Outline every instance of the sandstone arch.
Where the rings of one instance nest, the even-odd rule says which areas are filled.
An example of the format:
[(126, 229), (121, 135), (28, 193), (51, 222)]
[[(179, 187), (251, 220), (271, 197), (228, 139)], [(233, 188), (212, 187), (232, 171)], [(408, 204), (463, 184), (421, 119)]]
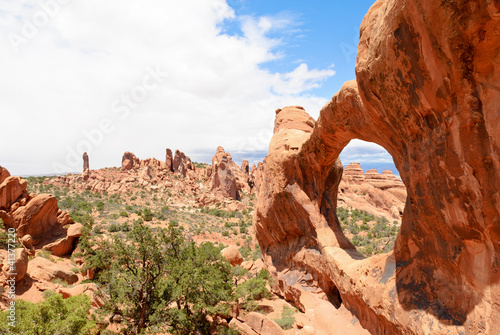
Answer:
[[(473, 333), (492, 333), (500, 316), (498, 305), (500, 294), (500, 161), (498, 155), (500, 136), (500, 34), (500, 3), (493, 1), (382, 0), (375, 3), (362, 21), (355, 80), (346, 83), (322, 110), (316, 122), (300, 107), (288, 107), (278, 111), (268, 156), (259, 174), (258, 206), (254, 218), (257, 237), (267, 264), (272, 268), (307, 268), (317, 276), (324, 285), (338, 288), (344, 304), (359, 317), (363, 325), (373, 332), (382, 334)], [(376, 143), (384, 147), (392, 156), (408, 192), (401, 230), (392, 254), (363, 259), (341, 232), (335, 213), (337, 188), (343, 170), (337, 157), (350, 140), (355, 138)]]

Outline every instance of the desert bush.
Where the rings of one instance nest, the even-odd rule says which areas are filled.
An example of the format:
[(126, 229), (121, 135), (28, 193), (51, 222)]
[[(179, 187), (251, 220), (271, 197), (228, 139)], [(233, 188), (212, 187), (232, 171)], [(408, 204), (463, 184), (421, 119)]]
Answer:
[(16, 319), (15, 326), (11, 327), (8, 322), (5, 321), (10, 312), (8, 310), (1, 313), (0, 334), (35, 334), (74, 335), (95, 333), (97, 331), (96, 324), (88, 315), (91, 302), (89, 297), (85, 295), (70, 297), (64, 300), (61, 295), (53, 293), (48, 296), (47, 300), (36, 304), (22, 300), (16, 300)]
[(281, 314), (281, 318), (273, 320), (283, 329), (286, 330), (291, 329), (294, 323), (295, 323), (295, 319), (293, 316), (295, 312), (294, 309), (287, 306), (284, 306)]

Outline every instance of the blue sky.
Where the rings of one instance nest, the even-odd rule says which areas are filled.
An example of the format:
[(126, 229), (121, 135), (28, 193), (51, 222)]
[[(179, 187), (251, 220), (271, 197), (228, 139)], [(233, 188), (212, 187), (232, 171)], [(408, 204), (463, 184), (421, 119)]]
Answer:
[[(343, 1), (300, 1), (296, 0), (286, 1), (237, 0), (233, 0), (228, 2), (236, 11), (242, 15), (262, 16), (267, 15), (288, 18), (295, 24), (290, 33), (279, 32), (275, 37), (283, 39), (282, 49), (285, 56), (262, 66), (278, 72), (288, 71), (299, 62), (306, 62), (310, 68), (325, 68), (333, 64), (336, 74), (325, 81), (320, 88), (311, 90), (312, 93), (329, 98), (340, 89), (344, 82), (355, 78), (354, 68), (356, 59), (356, 55), (360, 24), (365, 14), (374, 2), (373, 0)], [(238, 32), (239, 27), (233, 24), (229, 32)]]
[[(301, 105), (316, 119), (321, 108), (340, 88), (345, 81), (354, 79), (355, 52), (360, 23), (373, 1), (338, 2), (326, 1), (297, 1), (197, 0), (181, 1), (161, 0), (55, 1), (0, 0), (0, 62), (3, 122), (17, 126), (4, 128), (0, 136), (0, 143), (16, 143), (0, 146), (0, 164), (18, 175), (60, 173), (81, 170), (81, 155), (85, 150), (89, 153), (91, 169), (120, 165), (123, 152), (132, 151), (140, 158), (164, 158), (165, 148), (179, 149), (196, 161), (209, 161), (218, 146), (223, 146), (238, 161), (246, 157), (255, 164), (266, 154), (272, 132), (275, 109), (290, 105)], [(362, 163), (391, 163), (390, 156), (371, 144), (354, 141), (342, 153), (343, 162), (358, 161)]]

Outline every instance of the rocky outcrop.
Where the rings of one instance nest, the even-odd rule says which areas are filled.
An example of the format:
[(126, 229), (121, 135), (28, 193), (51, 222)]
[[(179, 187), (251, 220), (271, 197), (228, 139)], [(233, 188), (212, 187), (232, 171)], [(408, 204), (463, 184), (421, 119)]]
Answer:
[(173, 157), (171, 149), (166, 148), (166, 158), (165, 162), (167, 171), (174, 172), (173, 169)]
[(15, 176), (8, 176), (0, 185), (0, 209), (6, 210), (10, 209), (12, 205), (17, 202), (19, 207), (21, 199), (22, 196), (25, 200), (28, 196), (26, 189), (27, 189), (27, 184), (26, 180), (20, 178)]
[(220, 155), (219, 148), (216, 154), (212, 160), (212, 181), (211, 190), (215, 192), (219, 192), (222, 196), (237, 200), (240, 198), (236, 182), (236, 177), (234, 173), (234, 166), (239, 169), (229, 156), (225, 154)]
[(365, 181), (365, 176), (363, 171), (360, 165), (360, 163), (351, 163), (344, 169), (343, 173), (343, 177), (346, 181), (354, 183), (361, 183)]
[(182, 174), (185, 178), (189, 170), (193, 170), (193, 166), (190, 158), (183, 153), (176, 149), (175, 154), (173, 161), (173, 171)]
[(249, 164), (248, 160), (244, 159), (242, 162), (241, 166), (241, 170), (244, 174), (249, 175)]
[(84, 171), (89, 170), (89, 157), (87, 153), (88, 152), (84, 152), (83, 155), (83, 170), (81, 171), (86, 172)]
[(122, 160), (122, 169), (125, 170), (130, 170), (134, 168), (137, 168), (140, 164), (139, 160), (133, 153), (129, 152), (125, 152), (123, 155)]
[(220, 146), (217, 149), (215, 154), (212, 159), (212, 170), (210, 174), (212, 178), (212, 190), (221, 194), (226, 197), (236, 200), (240, 199), (239, 191), (243, 191), (247, 193), (251, 193), (255, 183), (255, 177), (249, 173), (249, 165), (248, 160), (243, 160), (241, 168), (233, 161), (231, 155)]
[(2, 184), (5, 179), (10, 176), (10, 175), (9, 171), (5, 168), (1, 166), (0, 167), (0, 184)]
[[(342, 303), (358, 317), (362, 325), (376, 334), (437, 334), (476, 333), (493, 334), (500, 312), (495, 302), (500, 294), (500, 197), (500, 162), (498, 156), (500, 136), (497, 107), (500, 103), (499, 31), (500, 13), (496, 3), (479, 1), (383, 0), (375, 3), (362, 22), (356, 69), (356, 81), (347, 82), (323, 109), (317, 123), (299, 108), (288, 108), (277, 113), (275, 129), (258, 192), (258, 204), (254, 219), (257, 236), (267, 265), (308, 269), (338, 290)], [(379, 144), (391, 154), (408, 192), (401, 228), (393, 253), (362, 258), (342, 233), (335, 215), (338, 185), (342, 171), (338, 157), (343, 148), (354, 138)]]
[(57, 214), (59, 210), (57, 203), (57, 199), (52, 195), (48, 194), (40, 194), (28, 202), (26, 206), (22, 206), (13, 212), (14, 223), (19, 236), (31, 235), (35, 240), (41, 236), (59, 226), (57, 218)]

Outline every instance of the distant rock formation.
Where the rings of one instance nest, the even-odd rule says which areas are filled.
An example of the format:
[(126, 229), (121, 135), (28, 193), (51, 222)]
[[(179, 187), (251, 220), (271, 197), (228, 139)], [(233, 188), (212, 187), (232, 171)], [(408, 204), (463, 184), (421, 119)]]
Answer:
[[(500, 293), (500, 202), (499, 198), (500, 178), (498, 107), (500, 103), (499, 7), (493, 1), (379, 0), (373, 5), (361, 24), (356, 70), (356, 81), (347, 82), (322, 109), (316, 122), (301, 108), (286, 107), (276, 115), (275, 129), (258, 191), (258, 203), (254, 217), (256, 232), (267, 267), (276, 271), (306, 270), (314, 274), (326, 294), (339, 301), (355, 314), (364, 327), (376, 334), (462, 334), (495, 333), (500, 314), (497, 302)], [(338, 157), (345, 146), (355, 138), (379, 144), (391, 154), (407, 189), (407, 199), (400, 231), (393, 252), (364, 259), (345, 236), (336, 216), (337, 194), (343, 167)], [(378, 176), (370, 173), (370, 181), (378, 184)]]
[(363, 171), (360, 165), (360, 163), (350, 163), (344, 170), (343, 175), (346, 180), (355, 183), (360, 183), (365, 181), (365, 176)]
[(89, 157), (87, 153), (88, 152), (84, 152), (83, 155), (83, 171), (89, 170)]
[(350, 207), (364, 210), (373, 215), (384, 217), (390, 221), (396, 220), (399, 222), (402, 216), (407, 194), (403, 182), (388, 170), (384, 170), (383, 174), (379, 174), (375, 169), (368, 170), (364, 175), (359, 163), (350, 163), (344, 170), (341, 181), (339, 185), (338, 204), (343, 207)]
[(235, 169), (239, 169), (235, 163), (232, 160), (230, 155), (226, 154), (223, 148), (219, 146), (216, 153), (212, 159), (212, 180), (211, 191), (221, 192), (222, 196), (230, 198), (236, 200), (240, 199), (240, 197), (236, 182)]
[(241, 170), (244, 174), (249, 175), (249, 164), (248, 160), (244, 159), (242, 162), (241, 166)]
[(166, 158), (165, 162), (167, 171), (174, 172), (173, 167), (173, 157), (171, 149), (166, 148)]
[(247, 159), (243, 160), (242, 163), (241, 168), (233, 161), (231, 155), (220, 146), (217, 149), (215, 154), (212, 159), (212, 166), (210, 175), (212, 178), (212, 191), (218, 192), (224, 196), (236, 200), (240, 200), (240, 191), (251, 193), (255, 183), (253, 174), (249, 174), (249, 164)]
[(132, 153), (127, 151), (127, 152), (124, 153), (122, 159), (122, 169), (125, 170), (131, 170), (131, 169), (139, 167), (139, 159)]
[(181, 153), (179, 150), (175, 150), (175, 155), (173, 159), (173, 171), (182, 174), (185, 178), (189, 170), (194, 170), (194, 168), (192, 164), (191, 159), (182, 152)]

